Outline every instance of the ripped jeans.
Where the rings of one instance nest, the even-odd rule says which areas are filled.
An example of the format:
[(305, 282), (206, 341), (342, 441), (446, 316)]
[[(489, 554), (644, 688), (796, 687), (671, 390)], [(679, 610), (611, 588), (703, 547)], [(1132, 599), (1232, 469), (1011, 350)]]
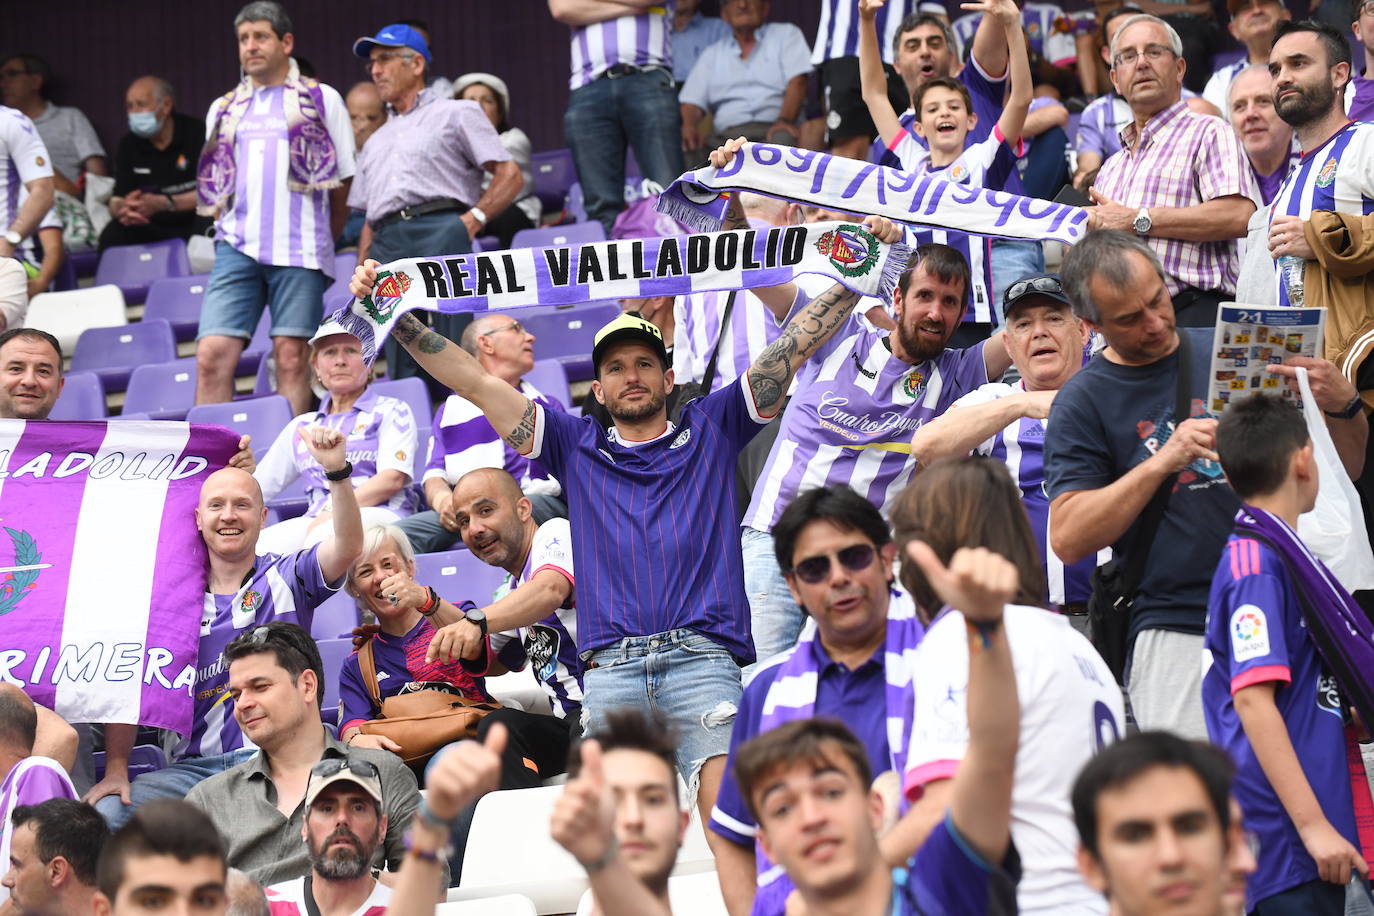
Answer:
[(692, 629), (678, 629), (649, 636), (624, 638), (613, 645), (589, 653), (584, 678), (584, 735), (594, 735), (604, 724), (605, 715), (614, 710), (628, 707), (661, 713), (678, 732), (676, 767), (688, 787), (687, 806), (695, 806), (700, 770), (707, 759), (728, 754), (733, 722), (742, 693), (740, 668), (726, 649)]

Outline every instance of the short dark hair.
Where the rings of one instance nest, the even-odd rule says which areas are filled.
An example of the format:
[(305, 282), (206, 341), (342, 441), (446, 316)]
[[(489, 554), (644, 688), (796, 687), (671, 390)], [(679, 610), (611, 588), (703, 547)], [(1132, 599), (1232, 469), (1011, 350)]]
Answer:
[(35, 706), (32, 700), (18, 688), (11, 685), (6, 685), (0, 691), (0, 745), (23, 749), (30, 754), (37, 736), (37, 715)]
[(0, 64), (7, 63), (12, 60), (19, 60), (27, 73), (40, 76), (42, 80), (40, 94), (45, 100), (50, 98), (50, 91), (54, 81), (53, 71), (49, 63), (41, 56), (28, 52), (11, 53), (0, 60)]
[(931, 89), (940, 88), (955, 92), (961, 97), (968, 112), (973, 113), (972, 99), (968, 88), (959, 80), (952, 77), (937, 77), (931, 79), (920, 86), (912, 93), (912, 106), (916, 115), (916, 121), (920, 120), (922, 100), (925, 94)]
[(952, 50), (957, 47), (951, 28), (942, 20), (936, 16), (929, 13), (914, 12), (903, 18), (893, 38), (893, 53), (895, 57), (900, 48), (904, 35), (922, 26), (934, 26), (940, 30), (948, 47)]
[(287, 34), (293, 32), (292, 21), (282, 5), (274, 0), (253, 0), (240, 9), (234, 20), (234, 29), (236, 34), (240, 25), (246, 22), (268, 21), (278, 39), (282, 39)]
[(775, 553), (780, 569), (789, 573), (793, 567), (796, 544), (803, 530), (813, 521), (826, 521), (843, 530), (856, 531), (865, 536), (878, 548), (891, 542), (891, 535), (886, 522), (877, 508), (847, 485), (838, 484), (807, 489), (798, 494), (786, 508), (773, 528)]
[(214, 858), (224, 867), (226, 859), (225, 845), (213, 822), (203, 810), (181, 799), (158, 799), (140, 805), (127, 823), (106, 842), (99, 856), (96, 874), (98, 889), (113, 902), (125, 878), (127, 862), (130, 858), (171, 855), (184, 864), (201, 857)]
[(962, 284), (964, 300), (968, 298), (971, 282), (971, 272), (968, 262), (958, 250), (948, 245), (933, 242), (919, 245), (911, 256), (905, 268), (899, 277), (897, 286), (901, 296), (905, 297), (915, 270), (919, 266), (923, 266), (928, 274), (932, 274), (943, 282), (950, 283), (958, 282)]
[(1224, 752), (1209, 744), (1188, 740), (1165, 731), (1146, 731), (1127, 737), (1108, 746), (1091, 759), (1078, 774), (1070, 793), (1074, 819), (1082, 846), (1096, 858), (1099, 854), (1097, 811), (1098, 800), (1103, 792), (1123, 787), (1148, 770), (1159, 766), (1188, 769), (1202, 781), (1224, 835), (1230, 824), (1229, 799), (1234, 767)]
[[(597, 740), (603, 752), (618, 750), (638, 750), (655, 756), (662, 760), (674, 774), (672, 781), (675, 798), (677, 794), (676, 764), (677, 732), (660, 713), (647, 714), (637, 708), (618, 708), (608, 712), (601, 727), (597, 731), (583, 735), (583, 739), (591, 738)], [(568, 778), (577, 778), (582, 766), (580, 742), (574, 744), (570, 751), (567, 768)]]
[(1134, 4), (1123, 4), (1123, 5), (1103, 15), (1100, 22), (1100, 38), (1103, 45), (1108, 46), (1108, 27), (1111, 21), (1123, 15), (1142, 15), (1146, 11)]
[(1275, 44), (1283, 37), (1291, 33), (1310, 32), (1316, 34), (1326, 50), (1328, 68), (1332, 68), (1341, 63), (1352, 64), (1352, 59), (1350, 46), (1343, 33), (1327, 23), (1311, 19), (1298, 21), (1286, 20), (1280, 21), (1275, 32)]
[(108, 835), (108, 826), (93, 806), (72, 799), (52, 798), (37, 804), (17, 806), (10, 817), (15, 828), (31, 822), (35, 833), (35, 846), (39, 858), (45, 865), (60, 855), (68, 862), (77, 878), (82, 884), (93, 886), (96, 882), (97, 863), (104, 843)]
[(1217, 451), (1231, 489), (1243, 500), (1274, 492), (1284, 483), (1292, 455), (1305, 446), (1310, 439), (1305, 420), (1299, 409), (1278, 395), (1260, 392), (1229, 405), (1222, 415), (1216, 431)]
[(324, 683), (323, 664), (316, 643), (304, 629), (293, 623), (275, 621), (254, 628), (236, 638), (227, 645), (223, 652), (223, 656), (226, 668), (238, 659), (255, 654), (271, 652), (275, 657), (278, 664), (288, 672), (293, 684), (297, 682), (301, 673), (308, 669), (315, 673), (317, 683), (315, 700), (318, 707), (322, 702)]
[(1144, 257), (1161, 281), (1167, 278), (1154, 250), (1138, 235), (1115, 229), (1095, 229), (1088, 232), (1066, 252), (1060, 270), (1065, 295), (1071, 303), (1075, 315), (1092, 324), (1101, 324), (1100, 311), (1091, 293), (1091, 285), (1094, 278), (1099, 276), (1116, 289), (1127, 289), (1133, 281), (1130, 253)]
[(9, 329), (0, 334), (0, 349), (15, 338), (23, 338), (45, 343), (52, 347), (57, 356), (57, 367), (59, 376), (62, 372), (63, 354), (60, 342), (56, 337), (49, 333), (36, 328), (20, 327)]
[(837, 719), (822, 717), (812, 717), (793, 720), (762, 733), (742, 745), (735, 751), (733, 764), (736, 782), (748, 810), (756, 824), (761, 823), (760, 813), (756, 806), (755, 792), (771, 772), (800, 763), (817, 763), (827, 759), (825, 744), (833, 744), (853, 765), (861, 785), (866, 790), (872, 785), (873, 777), (866, 749), (849, 728)]

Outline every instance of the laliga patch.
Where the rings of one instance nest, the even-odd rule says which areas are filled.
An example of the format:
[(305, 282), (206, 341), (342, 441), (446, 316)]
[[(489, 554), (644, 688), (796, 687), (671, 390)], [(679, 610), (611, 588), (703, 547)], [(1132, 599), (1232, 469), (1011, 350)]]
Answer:
[(970, 177), (970, 171), (963, 163), (957, 163), (949, 171), (949, 180), (956, 183), (966, 183)]
[(1233, 613), (1230, 623), (1231, 642), (1235, 661), (1241, 662), (1267, 655), (1270, 651), (1270, 638), (1266, 614), (1255, 605), (1248, 604), (1240, 607)]

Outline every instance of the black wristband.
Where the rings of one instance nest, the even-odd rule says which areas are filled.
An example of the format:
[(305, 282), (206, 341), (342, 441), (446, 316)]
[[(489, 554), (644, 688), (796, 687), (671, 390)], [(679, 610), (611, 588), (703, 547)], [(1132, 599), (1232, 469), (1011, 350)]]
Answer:
[(1343, 408), (1339, 411), (1323, 411), (1326, 416), (1338, 419), (1350, 419), (1358, 415), (1363, 406), (1363, 401), (1358, 391), (1354, 398)]
[(353, 466), (352, 462), (346, 460), (345, 465), (337, 471), (326, 471), (324, 475), (326, 479), (331, 482), (340, 482), (349, 479), (353, 471)]

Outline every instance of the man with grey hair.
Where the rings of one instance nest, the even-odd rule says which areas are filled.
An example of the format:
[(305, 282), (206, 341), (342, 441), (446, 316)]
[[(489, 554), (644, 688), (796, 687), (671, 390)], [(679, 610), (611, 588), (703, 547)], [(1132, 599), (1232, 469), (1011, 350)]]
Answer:
[(1255, 64), (1246, 67), (1234, 76), (1227, 93), (1224, 111), (1244, 150), (1258, 189), (1261, 204), (1268, 205), (1274, 198), (1293, 164), (1302, 157), (1294, 147), (1292, 128), (1279, 117), (1274, 102), (1274, 82), (1266, 64)]
[(1255, 209), (1253, 181), (1236, 136), (1224, 122), (1191, 111), (1180, 97), (1186, 66), (1178, 33), (1159, 17), (1141, 14), (1128, 18), (1118, 29), (1111, 43), (1111, 75), (1116, 91), (1129, 103), (1135, 121), (1122, 132), (1123, 147), (1104, 162), (1089, 193), (1097, 205), (1089, 209), (1090, 227), (1134, 232), (1153, 249), (1165, 273), (1165, 283), (1180, 325), (1213, 327), (1218, 303), (1236, 290), (1239, 254), (1237, 239), (1245, 236), (1247, 221)]
[[(1107, 341), (1107, 348), (1064, 385), (1054, 401), (1045, 439), (1046, 489), (1051, 502), (1050, 541), (1055, 553), (1068, 565), (1111, 545), (1124, 568), (1141, 550), (1146, 552), (1139, 588), (1130, 607), (1126, 684), (1140, 729), (1166, 729), (1191, 738), (1206, 740), (1200, 697), (1203, 632), (1211, 580), (1240, 502), (1226, 483), (1215, 449), (1216, 421), (1206, 398), (1212, 329), (1177, 328), (1164, 270), (1146, 240), (1118, 230), (1093, 230), (1067, 252), (1062, 268), (1064, 288), (1076, 314)], [(1308, 368), (1325, 404), (1355, 392), (1325, 360), (1295, 358), (1266, 371), (1291, 380), (1299, 364)], [(1367, 427), (1361, 418), (1327, 420), (1339, 452), (1356, 471), (1362, 465)], [(1142, 516), (1154, 498), (1165, 503), (1156, 534), (1142, 540)], [(1180, 370), (1192, 408), (1187, 418), (1174, 415)]]
[[(371, 137), (359, 156), (358, 176), (349, 195), (348, 205), (366, 213), (357, 251), (358, 264), (370, 257), (385, 263), (401, 258), (467, 253), (489, 220), (504, 212), (524, 186), (522, 176), (482, 108), (475, 102), (443, 98), (425, 85), (432, 57), (425, 35), (412, 26), (396, 22), (354, 42), (352, 53), (368, 62), (368, 71), (391, 115)], [(428, 381), (434, 398), (447, 394), (390, 338), (384, 346), (389, 373), (393, 379), (418, 375)], [(458, 316), (433, 316), (423, 313), (444, 336), (457, 340), (463, 327)], [(484, 173), (490, 173), (491, 183), (483, 190)]]
[[(449, 549), (459, 542), (460, 534), (453, 499), (454, 487), (466, 473), (481, 467), (503, 468), (513, 476), (531, 502), (535, 524), (568, 515), (560, 484), (540, 461), (523, 457), (503, 441), (475, 404), (457, 394), (450, 394), (435, 414), (428, 458), (421, 484), (429, 509), (399, 520), (396, 525), (406, 534), (417, 552), (428, 553)], [(459, 343), (487, 372), (511, 385), (532, 401), (563, 414), (567, 410), (557, 397), (541, 392), (523, 377), (533, 369), (535, 337), (512, 315), (493, 311), (476, 317), (463, 331)]]
[(100, 234), (100, 248), (188, 238), (197, 229), (196, 204), (196, 165), (205, 134), (205, 121), (175, 111), (175, 93), (169, 81), (149, 74), (132, 81), (125, 94), (129, 132), (121, 139), (116, 155), (115, 184), (109, 207), (112, 218)]

